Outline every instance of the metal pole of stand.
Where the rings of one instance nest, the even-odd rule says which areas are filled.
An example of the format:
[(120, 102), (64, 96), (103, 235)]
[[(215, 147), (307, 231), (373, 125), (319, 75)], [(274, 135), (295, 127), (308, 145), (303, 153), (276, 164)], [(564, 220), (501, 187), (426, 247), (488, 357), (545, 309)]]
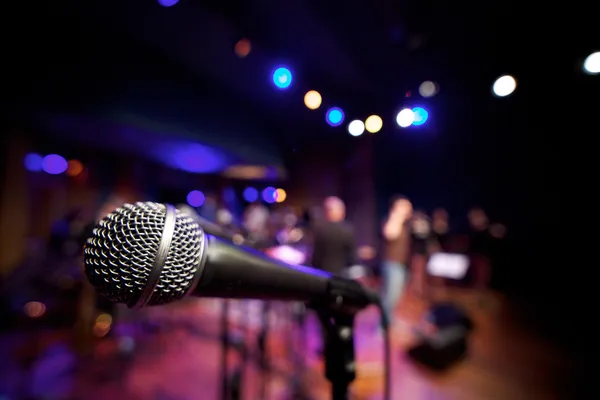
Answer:
[(231, 396), (230, 389), (228, 371), (229, 373), (228, 362), (229, 338), (229, 325), (228, 321), (229, 309), (229, 300), (222, 300), (221, 303), (221, 371), (221, 400), (231, 400)]
[(271, 302), (265, 301), (262, 305), (261, 328), (257, 340), (257, 345), (259, 353), (259, 364), (262, 374), (260, 393), (260, 398), (263, 399), (267, 397), (267, 376), (270, 370), (270, 365), (267, 354), (267, 343), (269, 328), (269, 315), (271, 308)]
[(242, 300), (237, 302), (238, 307), (240, 307), (242, 312), (239, 329), (243, 332), (240, 336), (236, 337), (235, 348), (238, 352), (240, 357), (240, 363), (232, 377), (232, 385), (231, 400), (239, 400), (243, 391), (242, 389), (244, 380), (244, 376), (246, 369), (249, 354), (247, 342), (248, 333), (250, 329), (250, 324), (249, 301), (245, 300)]
[(306, 361), (304, 355), (307, 348), (307, 343), (305, 323), (306, 315), (306, 306), (302, 303), (292, 304), (291, 312), (293, 320), (292, 321), (292, 329), (295, 330), (296, 335), (292, 334), (289, 335), (292, 342), (289, 346), (291, 350), (292, 358), (291, 362), (294, 367), (294, 373), (291, 379), (291, 387), (292, 399), (297, 400), (306, 399), (307, 397), (304, 391), (303, 383), (306, 367)]
[(354, 326), (354, 315), (326, 310), (317, 310), (323, 326), (326, 330), (325, 337), (325, 375), (332, 385), (332, 400), (349, 400), (349, 386), (354, 380), (356, 376), (355, 371)]

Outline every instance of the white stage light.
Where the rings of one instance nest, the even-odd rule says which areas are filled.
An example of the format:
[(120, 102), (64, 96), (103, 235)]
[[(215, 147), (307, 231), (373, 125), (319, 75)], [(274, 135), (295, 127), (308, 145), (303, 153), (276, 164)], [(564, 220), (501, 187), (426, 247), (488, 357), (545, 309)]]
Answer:
[(516, 88), (516, 82), (514, 78), (510, 75), (506, 75), (498, 78), (494, 83), (492, 89), (495, 96), (501, 97), (505, 97), (513, 93)]
[(407, 108), (400, 111), (397, 116), (396, 119), (397, 124), (401, 127), (404, 128), (408, 127), (414, 122), (415, 118), (414, 112), (410, 109)]
[(591, 54), (586, 58), (584, 62), (583, 67), (585, 73), (593, 75), (598, 74), (600, 73), (600, 52), (596, 52)]
[(424, 81), (419, 87), (419, 93), (422, 97), (429, 98), (427, 97), (432, 97), (437, 94), (438, 90), (437, 86), (434, 82), (430, 81)]
[(365, 129), (365, 125), (362, 121), (358, 120), (353, 120), (355, 121), (350, 122), (348, 126), (348, 131), (350, 135), (355, 136), (359, 136), (363, 134)]

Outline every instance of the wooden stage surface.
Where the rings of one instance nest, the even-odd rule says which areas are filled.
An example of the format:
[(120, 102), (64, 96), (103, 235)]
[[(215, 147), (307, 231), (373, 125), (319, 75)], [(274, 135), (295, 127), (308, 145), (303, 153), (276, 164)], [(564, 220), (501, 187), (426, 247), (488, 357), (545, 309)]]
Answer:
[[(75, 369), (74, 394), (50, 398), (127, 400), (132, 399), (205, 400), (220, 399), (220, 300), (194, 300), (165, 307), (154, 308), (142, 314), (128, 314), (124, 319), (147, 319), (154, 322), (156, 329), (153, 333), (139, 332), (139, 323), (131, 322), (116, 328), (120, 335), (103, 339), (95, 345), (93, 357), (85, 362), (78, 361)], [(517, 323), (508, 301), (501, 296), (492, 294), (483, 298), (467, 291), (451, 291), (444, 296), (464, 306), (474, 321), (476, 328), (471, 337), (469, 357), (443, 374), (435, 374), (415, 365), (404, 356), (404, 350), (412, 341), (409, 329), (393, 334), (393, 399), (427, 400), (446, 399), (488, 399), (525, 400), (566, 398), (567, 394), (570, 362), (558, 350)], [(301, 337), (299, 330), (285, 315), (290, 305), (274, 304), (272, 313), (268, 349), (274, 373), (262, 374), (254, 361), (247, 362), (244, 367), (242, 400), (290, 399), (290, 384), (295, 377), (309, 399), (328, 399), (328, 384), (322, 376), (322, 365), (317, 354), (320, 347), (319, 327), (314, 318), (309, 318), (305, 328), (307, 344), (300, 349), (299, 341)], [(358, 377), (352, 387), (353, 399), (374, 400), (382, 398), (382, 339), (378, 329), (378, 313), (370, 308), (360, 314), (356, 325), (357, 369)], [(251, 353), (256, 352), (256, 333), (260, 325), (261, 306), (259, 302), (230, 301), (230, 329), (236, 336), (245, 338)], [(427, 304), (410, 297), (404, 300), (398, 314), (400, 320), (412, 325), (421, 315)], [(239, 353), (230, 350), (228, 360), (232, 370), (240, 361)], [(57, 382), (48, 375), (46, 381)], [(305, 361), (304, 369), (299, 359)]]

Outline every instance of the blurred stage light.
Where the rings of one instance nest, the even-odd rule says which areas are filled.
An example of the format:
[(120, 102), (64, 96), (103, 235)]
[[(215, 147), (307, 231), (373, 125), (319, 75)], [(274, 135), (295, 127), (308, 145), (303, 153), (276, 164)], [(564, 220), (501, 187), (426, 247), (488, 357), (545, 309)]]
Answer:
[(322, 102), (322, 98), (319, 92), (318, 92), (314, 90), (310, 90), (305, 94), (304, 98), (304, 102), (307, 108), (311, 110), (315, 110), (319, 108)]
[(270, 204), (275, 203), (277, 199), (276, 200), (277, 193), (276, 189), (272, 187), (268, 187), (264, 189), (262, 193), (262, 197), (265, 202)]
[(42, 170), (43, 161), (43, 157), (40, 155), (36, 153), (30, 153), (25, 156), (24, 161), (25, 168), (30, 171), (34, 172), (38, 172)]
[(66, 172), (67, 175), (72, 177), (76, 177), (77, 176), (82, 172), (84, 168), (81, 162), (77, 160), (72, 160), (68, 161), (68, 166)]
[(365, 127), (367, 131), (371, 133), (375, 133), (379, 132), (382, 128), (383, 123), (382, 122), (382, 118), (376, 115), (370, 115), (365, 121)]
[(180, 1), (178, 0), (158, 0), (158, 2), (161, 6), (166, 7), (170, 7), (175, 5)]
[(152, 151), (157, 159), (171, 167), (192, 173), (211, 173), (223, 170), (230, 162), (228, 155), (217, 149), (212, 147), (192, 142), (183, 141), (163, 142), (154, 143)]
[(234, 48), (234, 52), (238, 57), (243, 58), (248, 56), (251, 50), (251, 42), (247, 39), (243, 38), (245, 39), (241, 39), (235, 44)]
[(342, 110), (338, 107), (333, 107), (328, 110), (326, 114), (326, 119), (327, 123), (331, 126), (336, 127), (342, 124), (344, 120), (344, 114)]
[(429, 98), (427, 97), (432, 97), (437, 94), (438, 90), (437, 86), (434, 82), (430, 81), (424, 81), (419, 87), (419, 93), (422, 97)]
[(428, 117), (428, 112), (424, 109), (420, 107), (416, 107), (412, 109), (412, 111), (414, 120), (412, 123), (413, 126), (418, 126), (422, 125), (427, 121)]
[(62, 156), (55, 154), (51, 154), (46, 156), (45, 156), (43, 160), (42, 167), (45, 172), (49, 174), (56, 175), (64, 173), (68, 169), (68, 164), (66, 160)]
[(255, 202), (258, 198), (258, 190), (252, 187), (248, 187), (243, 191), (243, 196), (246, 202), (251, 203)]
[(276, 86), (281, 89), (287, 89), (291, 85), (292, 81), (292, 75), (289, 69), (284, 67), (280, 67), (275, 70), (273, 74), (273, 81)]
[(365, 125), (362, 121), (358, 120), (353, 120), (348, 126), (348, 131), (351, 136), (359, 136), (363, 134), (365, 129)]
[(202, 192), (197, 190), (193, 190), (188, 193), (187, 197), (187, 201), (190, 206), (195, 207), (199, 207), (203, 205), (205, 201), (205, 196)]
[(403, 109), (397, 114), (396, 121), (399, 126), (403, 128), (409, 127), (415, 120), (415, 116), (413, 110), (409, 109)]
[(600, 73), (600, 52), (595, 52), (591, 54), (584, 60), (583, 67), (585, 73), (593, 75), (598, 74)]
[(44, 315), (46, 308), (45, 304), (36, 301), (32, 301), (27, 303), (26, 303), (24, 307), (24, 311), (27, 316), (31, 318), (38, 318)]
[(492, 89), (494, 94), (498, 97), (505, 97), (513, 93), (516, 88), (516, 82), (514, 78), (510, 75), (506, 75), (498, 78), (494, 83)]
[(275, 198), (277, 203), (282, 203), (286, 200), (287, 196), (286, 190), (279, 188), (276, 190)]

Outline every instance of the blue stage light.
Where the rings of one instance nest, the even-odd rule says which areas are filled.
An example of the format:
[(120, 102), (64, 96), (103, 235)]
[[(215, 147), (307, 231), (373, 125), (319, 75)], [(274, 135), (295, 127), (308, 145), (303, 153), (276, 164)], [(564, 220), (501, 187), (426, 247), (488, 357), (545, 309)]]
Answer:
[(205, 196), (202, 192), (197, 190), (193, 190), (188, 193), (187, 197), (187, 201), (190, 206), (195, 207), (199, 207), (203, 205), (205, 201)]
[(30, 153), (25, 156), (24, 161), (25, 168), (29, 171), (36, 172), (42, 171), (43, 160), (42, 156), (36, 153)]
[(292, 74), (289, 69), (284, 67), (280, 67), (275, 70), (273, 74), (273, 81), (275, 85), (280, 89), (287, 89), (291, 85), (292, 81)]
[(251, 203), (255, 202), (258, 198), (258, 192), (255, 188), (251, 187), (247, 187), (243, 192), (243, 196), (246, 202)]
[(344, 115), (343, 111), (339, 108), (337, 107), (333, 107), (328, 110), (326, 114), (326, 120), (328, 124), (335, 127), (340, 125), (343, 123), (344, 119)]
[(427, 121), (428, 117), (428, 113), (424, 108), (418, 107), (416, 107), (412, 109), (414, 116), (414, 120), (412, 124), (414, 126), (418, 126), (422, 125)]

